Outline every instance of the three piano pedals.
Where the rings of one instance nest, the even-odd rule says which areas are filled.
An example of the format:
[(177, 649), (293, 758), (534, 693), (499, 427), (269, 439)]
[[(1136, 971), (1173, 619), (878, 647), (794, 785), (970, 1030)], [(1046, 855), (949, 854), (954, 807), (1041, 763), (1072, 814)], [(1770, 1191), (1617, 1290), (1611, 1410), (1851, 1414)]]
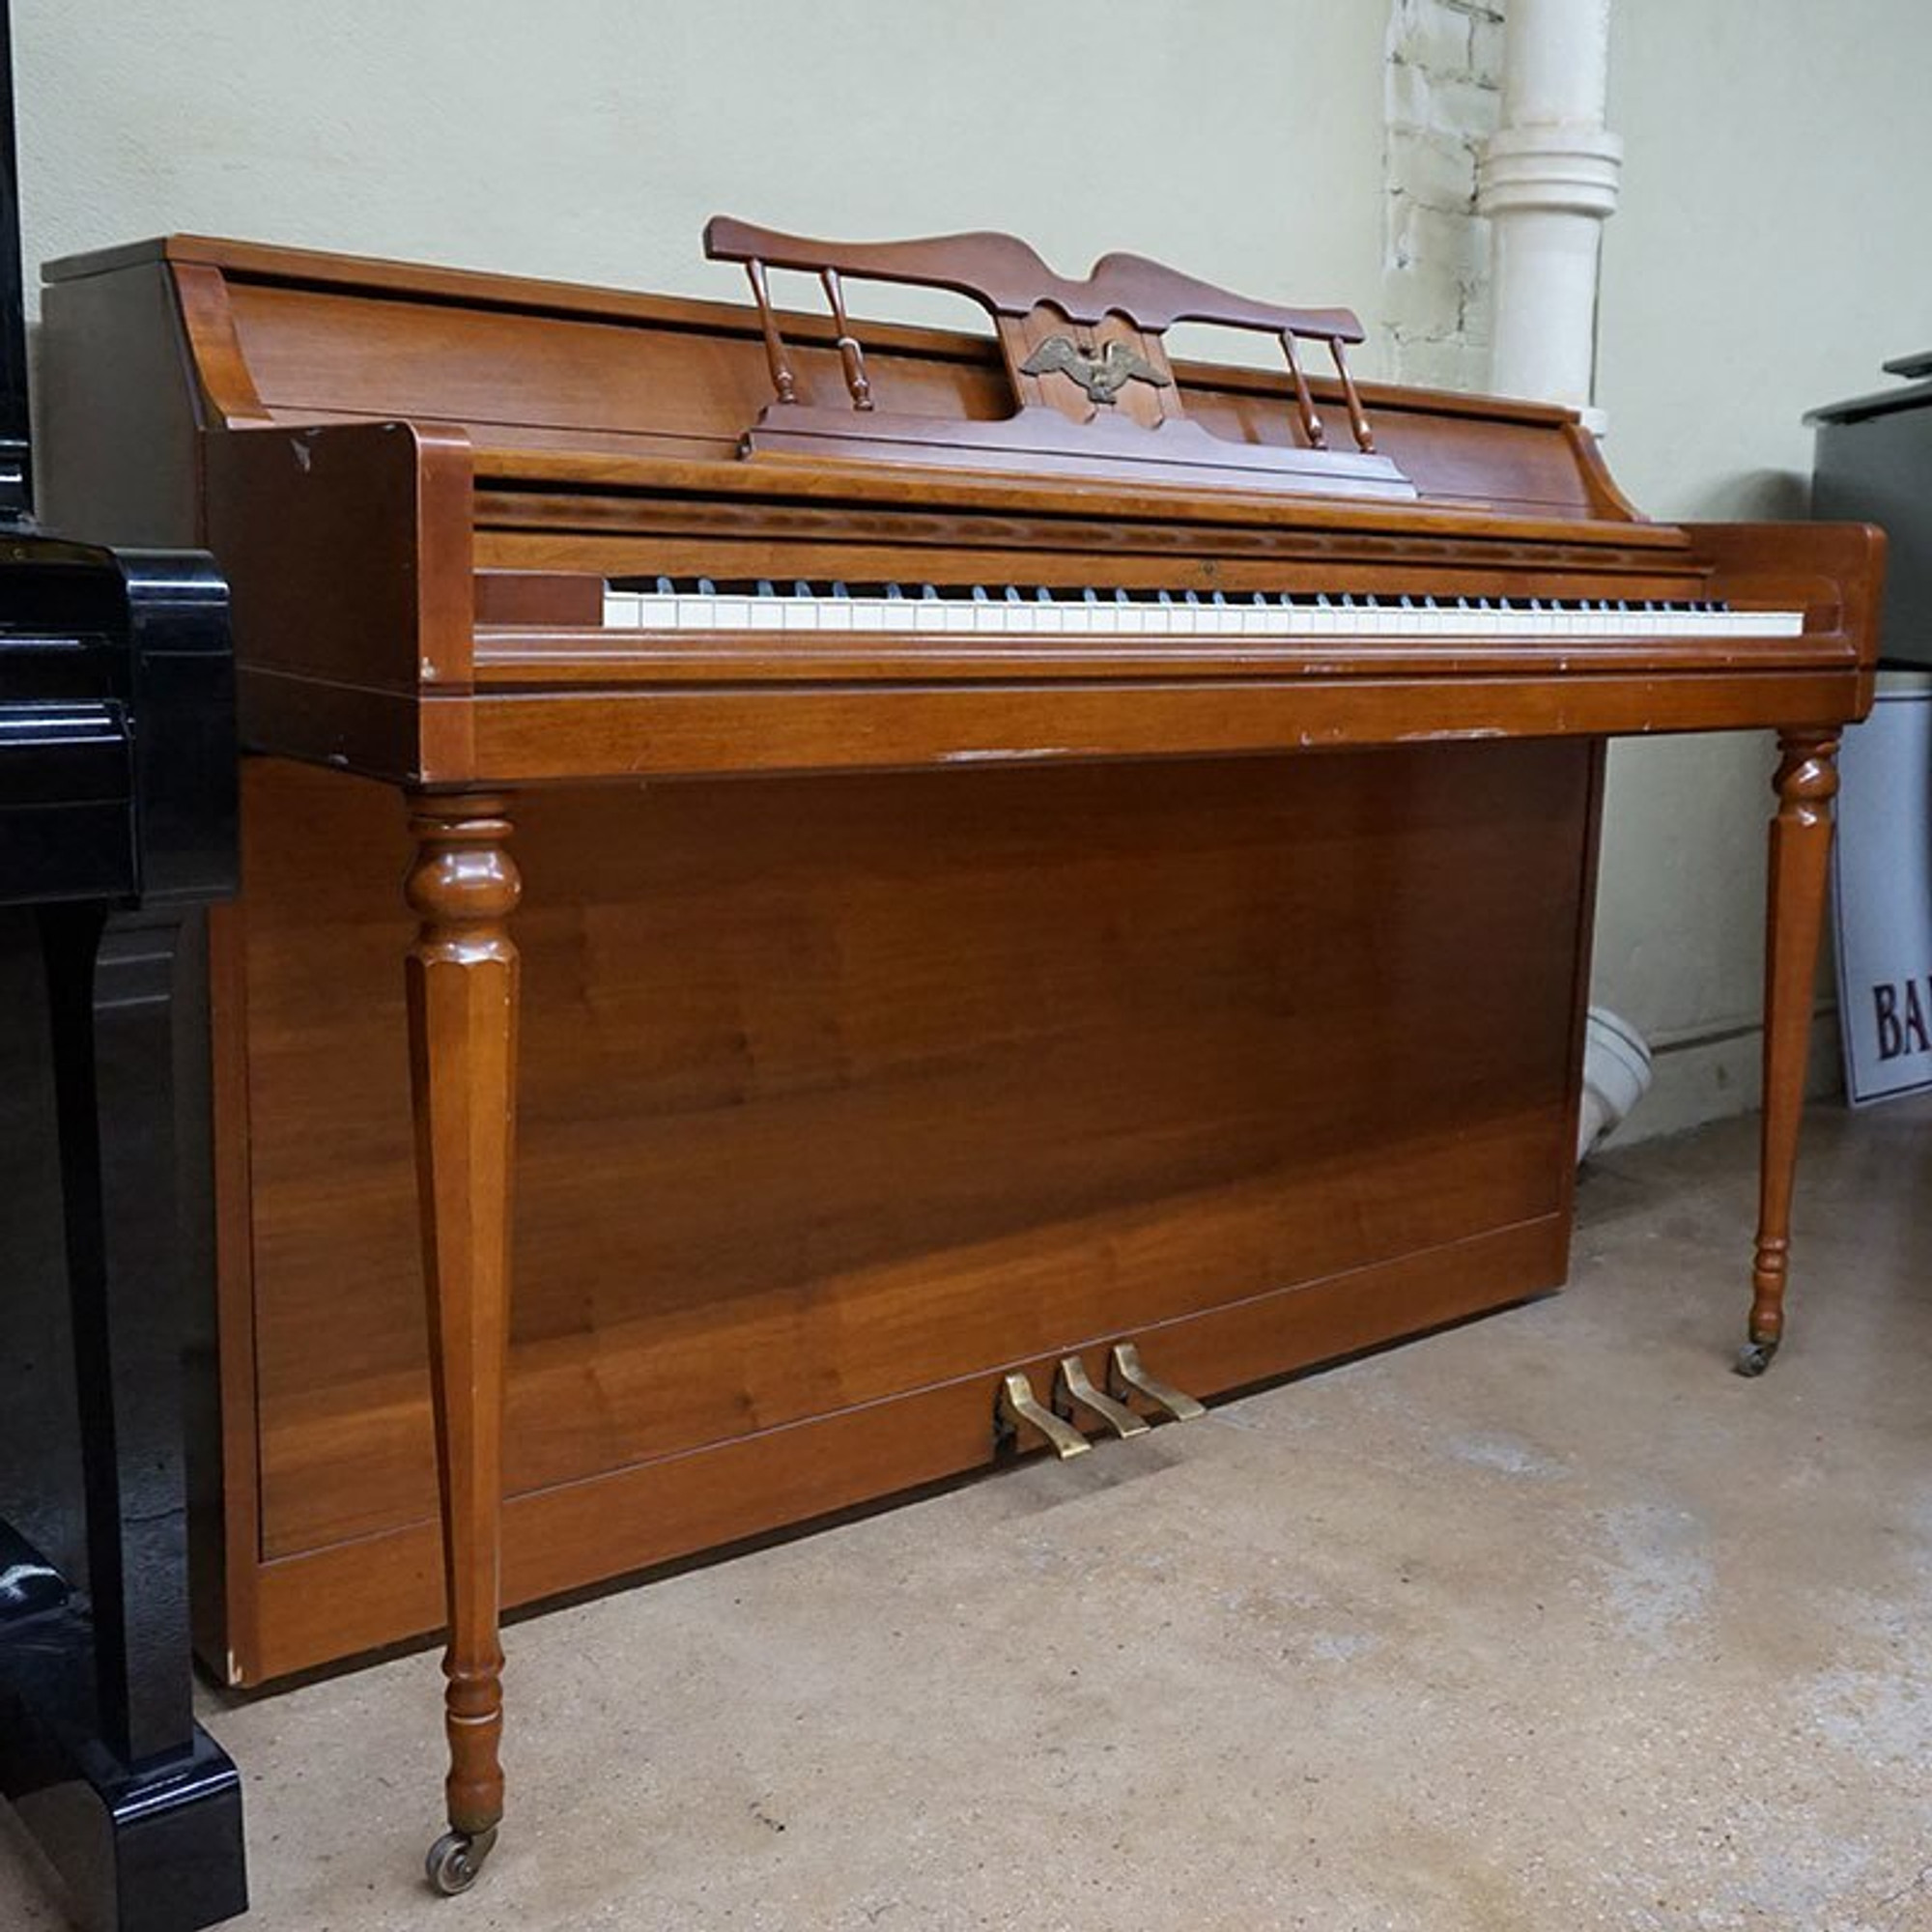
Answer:
[(1144, 1365), (1134, 1343), (1116, 1343), (1109, 1353), (1105, 1392), (1094, 1383), (1080, 1354), (1063, 1356), (1055, 1372), (1050, 1403), (1041, 1403), (1025, 1372), (1009, 1373), (1002, 1378), (994, 1406), (995, 1446), (1004, 1448), (1017, 1440), (1022, 1424), (1038, 1433), (1062, 1461), (1089, 1452), (1093, 1445), (1077, 1424), (1082, 1415), (1092, 1416), (1122, 1439), (1148, 1434), (1151, 1424), (1129, 1402), (1136, 1393), (1148, 1406), (1176, 1421), (1191, 1421), (1207, 1413), (1202, 1403), (1154, 1376)]

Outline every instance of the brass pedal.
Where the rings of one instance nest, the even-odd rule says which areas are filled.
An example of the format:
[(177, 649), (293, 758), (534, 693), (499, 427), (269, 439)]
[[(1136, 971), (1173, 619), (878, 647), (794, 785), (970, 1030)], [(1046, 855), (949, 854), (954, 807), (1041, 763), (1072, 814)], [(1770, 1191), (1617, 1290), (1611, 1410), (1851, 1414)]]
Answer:
[(1136, 1391), (1178, 1422), (1197, 1419), (1206, 1414), (1205, 1406), (1192, 1397), (1153, 1376), (1142, 1363), (1135, 1344), (1123, 1342), (1115, 1345), (1110, 1351), (1108, 1377), (1109, 1388), (1117, 1398), (1123, 1397), (1128, 1390)]
[(1061, 1359), (1055, 1379), (1053, 1407), (1064, 1414), (1069, 1406), (1081, 1406), (1095, 1415), (1122, 1439), (1149, 1433), (1151, 1424), (1124, 1404), (1099, 1390), (1091, 1380), (1082, 1358), (1077, 1353)]
[(1019, 1422), (1024, 1422), (1042, 1434), (1059, 1458), (1065, 1461), (1089, 1452), (1093, 1446), (1079, 1431), (1038, 1400), (1026, 1374), (1015, 1372), (1003, 1377), (995, 1405), (994, 1425), (996, 1443), (1003, 1443), (1015, 1435)]

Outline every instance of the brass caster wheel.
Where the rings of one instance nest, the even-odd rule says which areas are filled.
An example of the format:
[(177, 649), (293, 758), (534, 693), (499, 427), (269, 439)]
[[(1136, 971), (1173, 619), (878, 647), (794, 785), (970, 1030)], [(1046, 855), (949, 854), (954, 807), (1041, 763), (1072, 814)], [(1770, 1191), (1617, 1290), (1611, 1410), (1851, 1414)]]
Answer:
[(452, 1830), (438, 1839), (426, 1857), (426, 1873), (431, 1887), (441, 1895), (452, 1896), (465, 1892), (474, 1884), (496, 1841), (497, 1832), (494, 1828), (481, 1833), (472, 1834)]
[(1779, 1342), (1775, 1338), (1768, 1340), (1754, 1340), (1747, 1343), (1740, 1351), (1734, 1365), (1736, 1373), (1748, 1378), (1754, 1378), (1763, 1375), (1777, 1352)]

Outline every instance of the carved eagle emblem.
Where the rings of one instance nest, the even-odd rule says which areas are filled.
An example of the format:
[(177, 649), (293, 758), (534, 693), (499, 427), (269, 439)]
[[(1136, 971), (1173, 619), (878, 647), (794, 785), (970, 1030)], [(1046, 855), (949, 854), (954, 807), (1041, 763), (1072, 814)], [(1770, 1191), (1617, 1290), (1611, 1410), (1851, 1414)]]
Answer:
[(1098, 355), (1084, 350), (1065, 334), (1056, 334), (1043, 341), (1021, 366), (1021, 373), (1035, 375), (1059, 372), (1069, 376), (1095, 404), (1112, 405), (1130, 381), (1141, 381), (1155, 386), (1172, 386), (1171, 380), (1123, 341), (1111, 338)]

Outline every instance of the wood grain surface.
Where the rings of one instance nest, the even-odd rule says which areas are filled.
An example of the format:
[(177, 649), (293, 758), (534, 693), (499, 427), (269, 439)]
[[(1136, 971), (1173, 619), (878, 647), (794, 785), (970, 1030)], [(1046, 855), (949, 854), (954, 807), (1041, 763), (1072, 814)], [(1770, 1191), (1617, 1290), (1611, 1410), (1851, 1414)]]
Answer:
[[(667, 1461), (697, 1469), (708, 1450), (1301, 1284), (1561, 1215), (1593, 753), (1585, 745), (1523, 744), (1284, 761), (1195, 762), (530, 794), (518, 818), (525, 1009), (506, 1491), (526, 1498)], [(403, 817), (385, 791), (276, 763), (252, 763), (246, 780), (243, 959), (250, 1159), (248, 1278), (223, 1284), (251, 1309), (261, 1453), (259, 1557), (270, 1566), (421, 1524), (436, 1514), (400, 964), (410, 928), (395, 884), (409, 861)], [(783, 1496), (725, 1518), (735, 1535), (845, 1501), (794, 1482)], [(1350, 1348), (1432, 1320), (1396, 1293), (1346, 1327)], [(693, 1546), (613, 1519), (612, 1545), (631, 1565)], [(1479, 1304), (1554, 1284), (1558, 1238), (1533, 1280), (1508, 1272), (1465, 1295)], [(942, 1470), (987, 1458), (990, 1430), (951, 1437)], [(1292, 1329), (1241, 1378), (1308, 1359)]]

